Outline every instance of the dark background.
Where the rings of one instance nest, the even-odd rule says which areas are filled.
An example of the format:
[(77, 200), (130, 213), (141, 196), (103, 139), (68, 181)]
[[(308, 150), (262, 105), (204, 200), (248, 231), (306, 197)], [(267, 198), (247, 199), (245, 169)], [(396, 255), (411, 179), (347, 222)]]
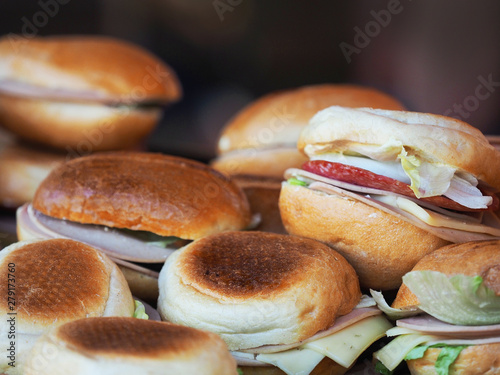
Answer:
[(317, 83), (354, 83), (372, 86), (396, 96), (411, 110), (456, 116), (479, 128), (486, 134), (500, 134), (500, 2), (496, 0), (475, 1), (455, 0), (361, 0), (357, 1), (249, 0), (42, 0), (38, 1), (2, 0), (0, 4), (0, 34), (13, 33), (25, 37), (59, 34), (99, 34), (119, 37), (144, 46), (171, 65), (178, 74), (184, 88), (184, 99), (166, 109), (163, 120), (147, 143), (151, 150), (208, 160), (215, 155), (215, 146), (219, 132), (227, 120), (247, 103), (271, 91)]

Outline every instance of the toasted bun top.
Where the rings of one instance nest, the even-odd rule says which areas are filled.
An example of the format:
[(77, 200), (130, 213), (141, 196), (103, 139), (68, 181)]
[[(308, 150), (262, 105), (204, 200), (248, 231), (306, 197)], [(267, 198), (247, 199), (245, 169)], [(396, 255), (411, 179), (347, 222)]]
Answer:
[(224, 153), (235, 149), (250, 148), (260, 148), (283, 144), (291, 144), (295, 146), (301, 130), (305, 127), (312, 116), (320, 110), (333, 105), (339, 105), (349, 107), (369, 107), (399, 110), (404, 109), (403, 105), (394, 98), (379, 91), (371, 88), (353, 85), (322, 84), (302, 87), (284, 91), (268, 94), (251, 103), (240, 111), (234, 118), (229, 121), (223, 130), (218, 145), (218, 153)]
[[(18, 242), (0, 251), (0, 274), (5, 280), (12, 279), (11, 284), (15, 286), (15, 311), (19, 332), (35, 334), (49, 326), (85, 317), (105, 315), (109, 304), (113, 298), (121, 299), (110, 294), (123, 295), (125, 307), (119, 315), (131, 316), (133, 312), (133, 301), (129, 290), (116, 265), (100, 252), (91, 247), (76, 241), (63, 239), (53, 239), (44, 241)], [(13, 311), (6, 298), (0, 306), (1, 313), (6, 314)], [(7, 282), (0, 285), (0, 292), (8, 296)], [(117, 286), (111, 285), (118, 276)]]
[[(303, 238), (262, 232), (225, 232), (195, 241), (170, 256), (161, 272), (159, 281), (160, 295), (158, 304), (160, 313), (164, 319), (197, 328), (210, 330), (221, 335), (232, 350), (270, 344), (297, 342), (331, 326), (337, 317), (350, 312), (359, 301), (360, 295), (359, 283), (354, 270), (341, 255), (320, 242)], [(254, 318), (257, 311), (267, 311), (263, 320)]]
[(135, 356), (143, 358), (177, 358), (181, 356), (190, 356), (198, 350), (216, 345), (220, 339), (215, 334), (169, 323), (122, 317), (108, 317), (102, 318), (82, 319), (68, 323), (59, 327), (56, 334), (59, 339), (64, 341), (76, 351), (91, 355)]
[(70, 374), (77, 369), (78, 375), (105, 374), (121, 374), (125, 375), (140, 374), (192, 374), (201, 373), (209, 375), (236, 375), (236, 362), (229, 352), (223, 340), (215, 334), (169, 323), (131, 318), (110, 317), (81, 319), (58, 327), (40, 338), (35, 345), (28, 360), (26, 375)]
[(179, 99), (181, 95), (181, 88), (174, 71), (158, 58), (139, 46), (110, 37), (86, 36), (64, 36), (25, 38), (20, 42), (7, 36), (0, 39), (0, 80), (16, 81), (23, 84), (59, 90), (97, 93), (100, 97), (125, 102), (151, 101), (170, 102)]
[(385, 110), (366, 108), (349, 108), (334, 106), (318, 112), (311, 120), (309, 126), (304, 129), (300, 136), (298, 144), (298, 149), (309, 155), (330, 151), (352, 151), (358, 145), (391, 146), (396, 150), (404, 147), (426, 161), (443, 163), (470, 173), (494, 187), (500, 190), (500, 152), (493, 147), (479, 130), (464, 122), (448, 117), (424, 113)]
[[(431, 253), (422, 258), (411, 271), (429, 270), (441, 272), (450, 276), (458, 274), (462, 274), (468, 276), (481, 276), (486, 286), (495, 291), (496, 295), (500, 295), (500, 240), (494, 240), (490, 241), (477, 241), (458, 244), (453, 244), (446, 246)], [(393, 304), (394, 308), (417, 305), (419, 302), (417, 297), (403, 284), (398, 292), (397, 296)]]
[(150, 153), (118, 152), (97, 154), (73, 160), (54, 170), (40, 185), (33, 200), (33, 205), (35, 209), (49, 216), (72, 221), (153, 232), (162, 235), (193, 239), (226, 230), (241, 230), (249, 224), (251, 217), (248, 202), (241, 189), (223, 175), (204, 164), (183, 158)]

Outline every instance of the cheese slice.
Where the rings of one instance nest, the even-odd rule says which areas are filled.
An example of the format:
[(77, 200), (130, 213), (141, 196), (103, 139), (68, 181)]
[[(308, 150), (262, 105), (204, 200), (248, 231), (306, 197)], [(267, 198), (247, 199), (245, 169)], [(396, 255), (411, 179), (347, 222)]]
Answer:
[(349, 368), (362, 353), (374, 342), (384, 336), (387, 330), (393, 326), (382, 315), (365, 319), (334, 334), (324, 338), (305, 344), (305, 348), (314, 350), (325, 355), (339, 364), (344, 367)]
[(292, 349), (277, 353), (267, 354), (259, 354), (254, 358), (259, 361), (271, 364), (279, 368), (289, 375), (308, 375), (325, 356), (329, 358), (344, 367), (349, 368), (362, 353), (374, 342), (385, 335), (385, 332), (392, 326), (384, 316), (380, 315), (367, 318), (355, 323), (350, 326), (328, 336), (305, 344), (298, 348)]
[(325, 356), (322, 354), (310, 349), (298, 348), (278, 353), (257, 355), (257, 360), (273, 365), (279, 368), (288, 375), (309, 375)]

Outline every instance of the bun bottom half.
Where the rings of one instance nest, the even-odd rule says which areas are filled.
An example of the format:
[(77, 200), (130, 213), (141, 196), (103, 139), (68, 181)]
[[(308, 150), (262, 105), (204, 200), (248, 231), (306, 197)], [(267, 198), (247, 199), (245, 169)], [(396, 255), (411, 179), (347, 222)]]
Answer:
[(161, 117), (161, 109), (139, 109), (132, 107), (113, 107), (95, 103), (69, 103), (9, 96), (2, 95), (0, 99), (0, 121), (4, 127), (16, 134), (23, 139), (34, 142), (79, 155), (99, 151), (123, 149), (127, 149), (135, 146), (145, 138), (155, 127)]
[(416, 263), (425, 255), (450, 243), (394, 216), (356, 200), (320, 192), (299, 186), (294, 186), (284, 183), (281, 191), (279, 204), (282, 219), (286, 230), (291, 234), (318, 240), (328, 245), (345, 257), (357, 272), (362, 287), (383, 290), (397, 289), (402, 284), (402, 276), (411, 270)]
[[(449, 375), (495, 375), (500, 374), (500, 343), (475, 345), (466, 348), (461, 352), (454, 363), (450, 367)], [(435, 364), (441, 349), (439, 348), (428, 348), (422, 358), (408, 361), (407, 362), (408, 367), (412, 375), (437, 375)]]

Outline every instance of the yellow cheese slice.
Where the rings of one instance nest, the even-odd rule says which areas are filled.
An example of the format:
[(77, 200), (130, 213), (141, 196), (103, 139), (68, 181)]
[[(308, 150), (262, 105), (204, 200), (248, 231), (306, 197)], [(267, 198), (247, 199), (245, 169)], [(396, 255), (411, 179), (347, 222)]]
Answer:
[(393, 326), (382, 314), (364, 319), (344, 329), (326, 337), (310, 342), (298, 348), (289, 350), (283, 352), (268, 354), (260, 354), (256, 356), (257, 360), (274, 365), (282, 370), (289, 375), (309, 375), (319, 362), (326, 356), (330, 358), (342, 366), (347, 368), (351, 366), (358, 357), (374, 342), (385, 335), (385, 332)]
[(500, 228), (493, 227), (477, 223), (467, 222), (448, 217), (424, 208), (412, 201), (401, 197), (391, 196), (372, 196), (372, 198), (386, 204), (400, 209), (416, 217), (427, 224), (434, 227), (441, 227), (472, 232), (489, 234), (495, 236), (500, 236)]
[(344, 367), (349, 368), (362, 353), (374, 342), (380, 338), (385, 336), (386, 331), (392, 326), (384, 316), (379, 315), (365, 319), (329, 336), (311, 342), (304, 345), (305, 348), (314, 350), (328, 357)]
[(288, 375), (309, 375), (324, 357), (324, 355), (313, 350), (300, 348), (296, 348), (282, 352), (270, 354), (263, 354), (257, 355), (256, 359), (263, 362), (274, 365), (282, 370)]

